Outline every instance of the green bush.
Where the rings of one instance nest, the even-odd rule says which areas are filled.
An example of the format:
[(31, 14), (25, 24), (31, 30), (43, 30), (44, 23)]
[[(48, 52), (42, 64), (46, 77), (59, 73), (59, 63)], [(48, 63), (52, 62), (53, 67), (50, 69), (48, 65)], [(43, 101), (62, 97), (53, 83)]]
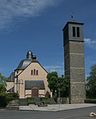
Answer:
[(6, 93), (6, 98), (7, 102), (18, 99), (19, 97), (17, 93)]
[(7, 96), (3, 95), (1, 96), (0, 97), (0, 107), (6, 107), (7, 104), (6, 97)]
[(92, 103), (96, 104), (96, 99), (87, 99), (86, 98), (85, 103)]
[(56, 104), (56, 103), (53, 98), (49, 98), (43, 97), (41, 98), (27, 98), (27, 104), (37, 104), (38, 106), (39, 103), (50, 104)]
[(36, 104), (36, 99), (34, 98), (27, 98), (27, 102), (28, 106), (30, 104)]
[(41, 102), (43, 102), (45, 104), (56, 104), (56, 100), (55, 102), (54, 98), (47, 98), (43, 97), (45, 98), (41, 98)]
[(28, 103), (27, 99), (19, 99), (19, 105), (22, 106), (27, 106), (28, 104)]
[(6, 106), (10, 101), (18, 99), (18, 94), (16, 93), (0, 93), (0, 107), (6, 107)]

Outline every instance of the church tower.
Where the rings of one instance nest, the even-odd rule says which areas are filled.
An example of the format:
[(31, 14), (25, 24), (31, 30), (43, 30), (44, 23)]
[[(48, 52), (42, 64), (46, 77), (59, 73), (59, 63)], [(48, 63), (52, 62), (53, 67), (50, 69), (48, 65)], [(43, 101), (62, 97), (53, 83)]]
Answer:
[(68, 78), (70, 83), (69, 84), (70, 89), (69, 92), (70, 96), (69, 94), (69, 103), (84, 103), (85, 95), (86, 95), (85, 90), (85, 75), (84, 58), (84, 46), (83, 29), (83, 23), (79, 23), (74, 21), (70, 21), (69, 23), (68, 21), (63, 30), (64, 42), (64, 56), (65, 70), (65, 74), (66, 78)]

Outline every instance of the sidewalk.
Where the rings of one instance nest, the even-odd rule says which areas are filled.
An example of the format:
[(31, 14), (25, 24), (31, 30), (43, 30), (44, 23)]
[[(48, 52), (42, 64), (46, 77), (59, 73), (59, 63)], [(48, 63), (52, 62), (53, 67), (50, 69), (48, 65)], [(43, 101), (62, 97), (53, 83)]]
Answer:
[(96, 104), (56, 104), (52, 105), (49, 105), (45, 107), (39, 107), (36, 105), (23, 106), (19, 106), (19, 110), (25, 111), (23, 110), (27, 111), (29, 110), (30, 111), (57, 111), (66, 110), (80, 108), (91, 107), (96, 106)]

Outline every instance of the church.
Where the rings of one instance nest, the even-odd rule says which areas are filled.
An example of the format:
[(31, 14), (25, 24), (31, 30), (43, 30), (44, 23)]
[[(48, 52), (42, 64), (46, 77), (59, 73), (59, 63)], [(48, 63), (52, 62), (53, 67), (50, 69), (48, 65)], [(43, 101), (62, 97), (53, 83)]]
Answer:
[(38, 97), (52, 97), (52, 94), (48, 86), (47, 75), (48, 73), (42, 65), (37, 60), (36, 55), (35, 57), (31, 51), (28, 51), (25, 59), (23, 59), (15, 70), (11, 74), (8, 81), (7, 82), (7, 92), (12, 92), (17, 93), (19, 94), (19, 98)]
[[(83, 103), (86, 98), (85, 81), (85, 74), (84, 53), (84, 44), (83, 27), (83, 23), (80, 23), (76, 21), (70, 21), (68, 22), (67, 22), (63, 29), (63, 38), (64, 56), (64, 61), (65, 67), (64, 65), (65, 72), (65, 76), (69, 81), (69, 102), (70, 104)], [(10, 82), (7, 82), (7, 91), (9, 92), (13, 92), (18, 93), (20, 98), (35, 97), (52, 97), (52, 94), (49, 88), (48, 89), (47, 75), (48, 73), (37, 60), (35, 56), (34, 57), (31, 51), (28, 51), (26, 57), (26, 59), (22, 60), (17, 68), (11, 75), (9, 79)]]

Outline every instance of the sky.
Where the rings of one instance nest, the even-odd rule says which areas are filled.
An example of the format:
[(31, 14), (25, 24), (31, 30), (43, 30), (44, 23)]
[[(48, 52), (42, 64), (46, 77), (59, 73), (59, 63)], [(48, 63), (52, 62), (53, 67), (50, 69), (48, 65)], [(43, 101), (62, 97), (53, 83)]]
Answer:
[(32, 51), (34, 55), (36, 55), (38, 60), (47, 71), (57, 71), (59, 75), (63, 75), (64, 73), (64, 58), (63, 53), (64, 55), (63, 44), (63, 34), (62, 30), (66, 23), (71, 20), (71, 16), (73, 16), (73, 19), (79, 22), (83, 22), (84, 24), (84, 30), (85, 52), (85, 73), (87, 77), (91, 71), (91, 67), (95, 64), (96, 64), (96, 0), (0, 0), (0, 71), (3, 75), (7, 76), (11, 75), (9, 74), (14, 71), (18, 65), (20, 61), (26, 57), (26, 53), (29, 49), (30, 50)]

